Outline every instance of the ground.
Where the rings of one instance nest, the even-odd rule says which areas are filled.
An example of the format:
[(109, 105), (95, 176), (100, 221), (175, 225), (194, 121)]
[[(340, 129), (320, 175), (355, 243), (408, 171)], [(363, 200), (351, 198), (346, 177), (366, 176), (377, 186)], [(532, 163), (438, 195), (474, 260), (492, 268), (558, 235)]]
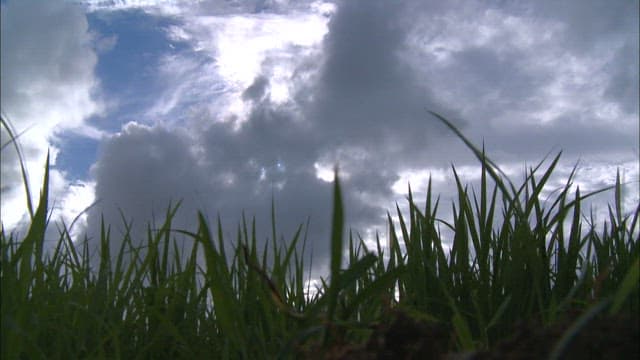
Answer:
[(347, 360), (372, 359), (432, 359), (455, 360), (538, 359), (548, 359), (554, 349), (567, 334), (573, 334), (558, 353), (560, 359), (640, 359), (640, 337), (638, 316), (623, 315), (613, 316), (596, 316), (573, 332), (578, 318), (577, 314), (552, 326), (545, 327), (533, 321), (517, 325), (513, 332), (513, 336), (502, 341), (487, 351), (460, 353), (448, 352), (453, 340), (449, 329), (444, 326), (417, 320), (401, 312), (395, 312), (386, 323), (377, 326), (367, 342), (361, 345), (345, 344), (334, 345), (327, 351), (311, 350), (307, 347), (301, 354), (304, 358)]

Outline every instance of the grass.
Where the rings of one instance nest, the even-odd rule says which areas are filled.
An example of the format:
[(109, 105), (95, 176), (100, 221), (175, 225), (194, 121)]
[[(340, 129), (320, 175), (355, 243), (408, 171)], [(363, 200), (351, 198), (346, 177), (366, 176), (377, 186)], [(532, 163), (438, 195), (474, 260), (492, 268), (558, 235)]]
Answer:
[[(373, 325), (383, 322), (393, 308), (415, 317), (448, 326), (455, 336), (451, 351), (485, 349), (509, 335), (518, 321), (535, 319), (551, 325), (569, 311), (583, 312), (583, 320), (600, 313), (638, 315), (640, 266), (638, 241), (640, 206), (623, 215), (620, 178), (609, 188), (586, 194), (571, 190), (573, 173), (553, 199), (542, 199), (541, 194), (560, 159), (560, 155), (529, 170), (523, 183), (515, 186), (486, 155), (465, 138), (447, 119), (433, 113), (467, 145), (481, 164), (481, 182), (478, 190), (463, 185), (453, 167), (458, 194), (451, 221), (438, 217), (440, 202), (428, 186), (425, 202), (418, 206), (409, 187), (407, 212), (396, 206), (397, 223), (388, 214), (388, 248), (377, 238), (377, 249), (368, 249), (360, 237), (344, 230), (343, 205), (338, 170), (334, 184), (330, 276), (309, 296), (308, 274), (303, 260), (307, 226), (302, 224), (283, 247), (274, 241), (259, 250), (254, 220), (240, 219), (232, 253), (226, 254), (220, 222), (210, 225), (200, 213), (196, 230), (174, 229), (171, 222), (180, 206), (170, 206), (160, 227), (149, 226), (143, 247), (127, 232), (117, 241), (122, 244), (118, 252), (111, 255), (109, 243), (114, 240), (108, 224), (102, 224), (99, 259), (90, 261), (88, 241), (73, 242), (64, 224), (53, 252), (42, 251), (48, 220), (48, 158), (39, 203), (32, 215), (29, 230), (22, 239), (2, 229), (0, 236), (2, 308), (2, 358), (127, 358), (218, 358), (223, 359), (294, 358), (299, 347), (315, 348), (320, 355), (336, 343), (362, 343), (372, 332)], [(608, 219), (600, 226), (583, 212), (584, 199), (606, 190), (614, 193)], [(454, 233), (450, 251), (444, 245), (443, 228)], [(276, 235), (276, 220), (272, 212), (272, 241)], [(3, 118), (3, 125), (15, 143), (15, 138)], [(186, 252), (179, 251), (186, 240)], [(343, 269), (342, 257), (349, 258)], [(561, 343), (554, 354), (561, 354)]]

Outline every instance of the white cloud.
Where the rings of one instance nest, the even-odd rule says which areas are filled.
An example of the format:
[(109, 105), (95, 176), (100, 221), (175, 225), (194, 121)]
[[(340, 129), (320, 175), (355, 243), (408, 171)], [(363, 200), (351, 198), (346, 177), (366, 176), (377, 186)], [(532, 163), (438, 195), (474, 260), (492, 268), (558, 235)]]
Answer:
[(49, 199), (50, 210), (54, 212), (54, 223), (64, 224), (74, 240), (86, 231), (88, 215), (85, 211), (93, 205), (95, 201), (95, 182), (91, 181), (78, 181), (71, 183), (67, 180), (65, 172), (54, 171), (50, 180), (51, 192)]
[[(38, 191), (43, 180), (45, 156), (49, 148), (51, 155), (51, 164), (55, 166), (58, 149), (51, 144), (56, 136), (64, 131), (72, 131), (95, 138), (101, 136), (101, 132), (84, 123), (87, 118), (100, 112), (102, 108), (96, 98), (98, 83), (93, 72), (97, 59), (92, 47), (87, 21), (81, 9), (77, 6), (59, 1), (10, 1), (2, 5), (1, 78), (1, 92), (2, 110), (18, 133), (25, 132), (19, 139), (22, 149), (34, 203), (38, 202)], [(26, 204), (16, 155), (12, 148), (6, 147), (2, 155), (2, 224), (10, 229), (26, 217)], [(66, 181), (62, 172), (51, 169), (52, 189), (64, 191)], [(2, 129), (2, 144), (8, 140), (7, 133)], [(54, 192), (52, 197), (61, 195)]]
[(285, 14), (275, 13), (265, 13), (253, 14), (224, 11), (218, 8), (210, 9), (203, 2), (202, 7), (185, 5), (180, 14), (172, 14), (173, 24), (164, 29), (168, 40), (187, 47), (167, 53), (159, 61), (158, 78), (163, 87), (153, 106), (144, 111), (144, 122), (149, 123), (160, 123), (173, 126), (186, 126), (184, 122), (190, 119), (189, 126), (197, 126), (193, 119), (216, 117), (220, 121), (233, 120), (238, 126), (248, 118), (250, 109), (240, 95), (260, 76), (269, 76), (266, 94), (268, 100), (284, 105), (291, 100), (292, 94), (296, 92), (291, 81), (295, 71), (300, 69), (299, 63), (316, 51), (327, 29), (327, 15), (332, 10), (330, 5), (319, 3), (313, 3), (300, 11), (290, 11)]
[(122, 11), (140, 9), (150, 12), (163, 15), (172, 15), (179, 14), (183, 11), (182, 7), (199, 3), (203, 0), (78, 0), (77, 2), (81, 3), (87, 6), (90, 11)]

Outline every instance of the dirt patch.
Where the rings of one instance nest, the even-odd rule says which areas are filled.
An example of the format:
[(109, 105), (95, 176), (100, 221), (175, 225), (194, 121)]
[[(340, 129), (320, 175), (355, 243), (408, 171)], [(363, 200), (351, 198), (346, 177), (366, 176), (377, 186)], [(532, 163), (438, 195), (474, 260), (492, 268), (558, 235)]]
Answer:
[(387, 325), (379, 325), (375, 330), (364, 348), (349, 354), (342, 359), (424, 359), (428, 357), (436, 359), (447, 353), (451, 341), (450, 330), (444, 325), (417, 320), (401, 312), (395, 312), (392, 317), (392, 321)]
[(392, 359), (440, 359), (446, 354), (450, 346), (450, 331), (444, 326), (430, 322), (417, 320), (400, 311), (391, 311), (388, 315), (386, 320), (375, 327), (367, 342), (363, 344), (344, 343), (340, 342), (334, 343), (327, 350), (316, 344), (303, 346), (298, 353), (299, 358), (308, 359), (339, 360)]
[(598, 316), (575, 327), (578, 317), (573, 316), (552, 326), (545, 327), (533, 322), (521, 324), (515, 328), (513, 336), (500, 342), (488, 351), (461, 353), (448, 352), (452, 347), (454, 339), (450, 328), (443, 325), (418, 320), (396, 310), (386, 323), (377, 326), (367, 342), (361, 345), (347, 344), (337, 344), (323, 351), (317, 348), (313, 352), (308, 349), (301, 354), (303, 358), (344, 360), (387, 359), (426, 359), (465, 360), (522, 359), (548, 359), (556, 347), (560, 359), (640, 359), (640, 337), (638, 316), (623, 315), (617, 316)]
[[(501, 342), (489, 351), (476, 353), (471, 359), (483, 360), (496, 359), (548, 359), (554, 350), (558, 350), (556, 354), (559, 359), (636, 359), (640, 358), (640, 347), (639, 320), (637, 316), (622, 315), (620, 316), (598, 316), (579, 327), (575, 327), (577, 319), (571, 319), (545, 328), (535, 324), (522, 325), (518, 327), (513, 337)], [(561, 343), (562, 339), (567, 341)]]

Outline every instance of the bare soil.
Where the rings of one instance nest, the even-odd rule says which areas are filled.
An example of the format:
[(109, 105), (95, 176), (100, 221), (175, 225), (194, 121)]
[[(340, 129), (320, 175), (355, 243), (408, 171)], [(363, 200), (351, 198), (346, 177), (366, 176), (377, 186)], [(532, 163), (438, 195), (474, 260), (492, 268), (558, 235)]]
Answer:
[(534, 321), (516, 326), (511, 337), (503, 340), (487, 351), (460, 353), (448, 352), (452, 347), (452, 331), (445, 326), (417, 320), (401, 312), (396, 311), (387, 322), (378, 326), (365, 344), (358, 345), (348, 344), (338, 344), (325, 351), (307, 349), (300, 353), (301, 358), (346, 360), (385, 359), (423, 359), (464, 360), (531, 359), (548, 359), (557, 345), (567, 333), (572, 334), (558, 353), (560, 359), (640, 359), (639, 315), (597, 316), (575, 330), (572, 327), (578, 318), (577, 314), (553, 325), (545, 327)]

